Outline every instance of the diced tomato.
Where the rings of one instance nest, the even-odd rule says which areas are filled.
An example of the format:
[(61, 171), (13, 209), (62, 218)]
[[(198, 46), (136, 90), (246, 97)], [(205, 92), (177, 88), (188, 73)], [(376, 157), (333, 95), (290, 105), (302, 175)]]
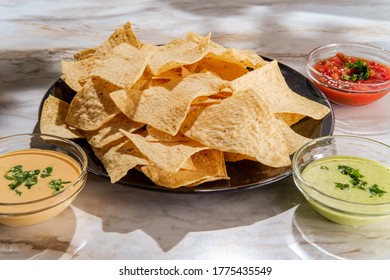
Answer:
[[(364, 105), (372, 102), (384, 96), (388, 91), (388, 85), (381, 85), (379, 84), (390, 80), (390, 68), (374, 61), (370, 61), (362, 58), (347, 56), (342, 53), (337, 53), (335, 56), (328, 58), (317, 63), (314, 67), (317, 71), (326, 77), (318, 78), (323, 84), (327, 84), (335, 89), (320, 84), (316, 84), (327, 96), (333, 102), (341, 104), (356, 105)], [(369, 67), (364, 69), (367, 71), (360, 76), (360, 70), (349, 66), (359, 60)], [(355, 79), (350, 79), (355, 74), (359, 77)], [(348, 92), (350, 90), (355, 92), (352, 94)], [(373, 91), (377, 92), (375, 94), (371, 93)], [(337, 90), (338, 87), (341, 91)]]

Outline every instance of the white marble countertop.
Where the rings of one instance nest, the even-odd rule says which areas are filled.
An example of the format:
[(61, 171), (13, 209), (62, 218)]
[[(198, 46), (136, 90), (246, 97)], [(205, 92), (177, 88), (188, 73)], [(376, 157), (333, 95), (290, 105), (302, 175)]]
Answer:
[[(265, 187), (238, 192), (190, 195), (154, 192), (110, 183), (105, 179), (90, 174), (86, 187), (67, 210), (55, 218), (43, 224), (19, 228), (0, 226), (0, 259), (275, 259), (390, 259), (390, 225), (375, 225), (358, 228), (338, 225), (323, 219), (308, 205), (289, 178)], [(390, 50), (390, 2), (386, 0), (336, 1), (287, 1), (235, 0), (219, 1), (213, 0), (181, 1), (177, 0), (115, 1), (74, 0), (60, 1), (37, 0), (4, 1), (0, 2), (0, 28), (2, 38), (0, 42), (0, 137), (12, 134), (32, 132), (37, 122), (39, 105), (45, 92), (60, 76), (60, 61), (71, 57), (78, 50), (99, 45), (118, 27), (128, 21), (132, 22), (137, 34), (142, 41), (161, 45), (177, 37), (182, 37), (189, 31), (205, 34), (212, 32), (213, 40), (225, 46), (250, 49), (287, 65), (304, 74), (306, 54), (316, 46), (333, 42), (358, 42), (371, 44)], [(333, 105), (336, 120), (334, 134), (355, 134), (367, 136), (390, 144), (390, 94), (376, 103), (362, 107), (346, 107)]]

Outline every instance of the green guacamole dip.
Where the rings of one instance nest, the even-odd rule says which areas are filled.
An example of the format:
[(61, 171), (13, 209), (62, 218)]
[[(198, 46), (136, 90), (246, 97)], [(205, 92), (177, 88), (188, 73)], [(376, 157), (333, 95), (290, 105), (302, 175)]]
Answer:
[(390, 168), (380, 163), (366, 159), (357, 157), (341, 156), (330, 156), (315, 161), (309, 164), (302, 173), (302, 177), (309, 183), (317, 189), (331, 196), (348, 201), (360, 203), (379, 203), (390, 202)]
[(322, 195), (302, 182), (299, 184), (309, 195), (308, 201), (317, 211), (325, 217), (337, 223), (352, 225), (354, 226), (378, 222), (390, 216), (385, 213), (390, 213), (390, 167), (384, 165), (378, 162), (363, 158), (347, 156), (329, 156), (312, 162), (306, 166), (302, 173), (302, 178), (317, 190), (323, 193)]

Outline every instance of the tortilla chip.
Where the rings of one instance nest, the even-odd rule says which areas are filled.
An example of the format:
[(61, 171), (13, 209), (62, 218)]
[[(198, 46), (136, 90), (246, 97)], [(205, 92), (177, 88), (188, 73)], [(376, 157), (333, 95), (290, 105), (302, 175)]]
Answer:
[(166, 171), (154, 165), (141, 166), (141, 171), (152, 181), (157, 185), (173, 189), (185, 186), (193, 187), (206, 182), (225, 179), (229, 179), (227, 173), (222, 151), (210, 149), (208, 150), (201, 151), (193, 155), (191, 159), (196, 168), (195, 170), (187, 170), (181, 169), (177, 172), (174, 173)]
[(252, 157), (249, 156), (236, 153), (224, 152), (224, 157), (226, 162), (235, 162), (243, 160), (247, 160), (256, 161), (256, 159)]
[(102, 148), (93, 148), (96, 155), (102, 162), (110, 178), (111, 183), (117, 182), (127, 174), (129, 170), (139, 165), (145, 165), (149, 163), (139, 152), (134, 146), (130, 140), (116, 142), (115, 144), (106, 146)]
[(291, 125), (295, 124), (304, 118), (305, 118), (305, 115), (300, 114), (296, 113), (275, 113), (274, 115), (281, 120), (282, 120), (289, 126), (293, 126)]
[(188, 158), (184, 164), (179, 168), (185, 170), (190, 170), (195, 171), (196, 169), (196, 167), (193, 162), (191, 158), (192, 157)]
[(150, 142), (184, 142), (193, 141), (187, 137), (183, 134), (179, 132), (179, 133), (173, 136), (167, 133), (157, 129), (152, 126), (148, 125), (146, 127), (147, 133), (146, 140)]
[(214, 73), (220, 77), (225, 80), (231, 81), (247, 73), (248, 71), (246, 68), (240, 65), (221, 60), (217, 57), (210, 54), (200, 60), (197, 65), (196, 72), (201, 72), (203, 68)]
[(304, 97), (292, 91), (288, 86), (281, 72), (277, 61), (274, 60), (266, 65), (247, 74), (231, 82), (231, 86), (234, 91), (237, 91), (247, 89), (251, 89), (257, 93), (268, 105), (272, 113), (280, 113), (296, 114), (308, 116), (314, 119), (323, 119), (330, 111), (328, 107)]
[(205, 147), (193, 141), (181, 143), (182, 142), (148, 142), (145, 137), (137, 134), (132, 134), (125, 131), (121, 130), (126, 137), (128, 137), (142, 154), (157, 166), (165, 171), (174, 173), (178, 171), (188, 159), (195, 153), (202, 150), (208, 149), (208, 147)]
[(67, 116), (65, 120), (67, 124), (85, 131), (96, 130), (120, 113), (120, 111), (110, 97), (109, 93), (117, 89), (117, 88), (96, 77), (88, 79), (79, 92), (75, 96), (71, 102)]
[(115, 30), (115, 31), (102, 45), (97, 48), (93, 48), (82, 51), (74, 55), (75, 60), (80, 60), (88, 58), (92, 56), (104, 56), (107, 54), (111, 53), (112, 49), (119, 45), (123, 43), (127, 43), (136, 48), (139, 49), (144, 45), (139, 41), (136, 35), (133, 30), (132, 25), (129, 21), (121, 27)]
[(286, 141), (286, 142), (289, 152), (290, 155), (294, 153), (297, 149), (310, 140), (310, 139), (303, 136), (297, 133), (293, 130), (291, 129), (289, 125), (284, 122), (284, 120), (280, 119), (277, 118), (277, 122), (279, 126), (280, 131), (281, 131)]
[(154, 53), (153, 54), (149, 62), (149, 66), (152, 73), (156, 76), (171, 69), (184, 65), (192, 64), (202, 59), (208, 52), (208, 47), (210, 40), (210, 36), (206, 36), (203, 40), (199, 40), (199, 42), (195, 42), (184, 40), (179, 39), (171, 42), (163, 46), (157, 47), (148, 50)]
[(225, 87), (228, 83), (209, 73), (200, 73), (198, 74), (193, 74), (185, 78), (171, 91), (163, 87), (153, 87), (143, 91), (140, 97), (136, 94), (130, 94), (125, 97), (123, 91), (121, 94), (123, 100), (127, 101), (126, 108), (122, 109), (126, 115), (135, 121), (148, 124), (171, 135), (176, 135), (188, 112), (192, 101), (197, 97), (215, 94)]
[(49, 95), (43, 104), (40, 121), (40, 129), (41, 133), (47, 134), (51, 134), (70, 139), (80, 138), (84, 138), (82, 132), (70, 126), (65, 123), (65, 119), (69, 109), (69, 104), (56, 97)]
[(145, 125), (144, 124), (135, 122), (125, 116), (124, 114), (120, 113), (112, 119), (106, 123), (96, 131), (85, 131), (84, 134), (88, 141), (90, 145), (97, 148), (101, 148), (121, 138), (125, 137), (119, 129), (122, 129), (128, 132), (133, 132)]
[(83, 83), (82, 81), (89, 77), (91, 69), (98, 63), (94, 58), (87, 59), (80, 61), (61, 61), (62, 73), (61, 78), (73, 91), (78, 92), (81, 88)]
[(120, 88), (126, 88), (130, 87), (135, 84), (137, 80), (141, 77), (145, 69), (148, 59), (148, 55), (133, 47), (128, 44), (123, 43), (113, 49), (113, 54), (107, 57), (103, 60), (95, 67), (91, 71), (90, 75), (93, 76), (99, 77), (107, 81)]
[(184, 134), (188, 137), (203, 144), (208, 147), (222, 151), (227, 152), (237, 153), (255, 158), (259, 162), (272, 167), (279, 167), (291, 165), (289, 154), (286, 142), (276, 123), (276, 119), (270, 111), (266, 103), (252, 90), (245, 90), (232, 93), (232, 97), (222, 100), (220, 104), (210, 106), (203, 110), (190, 128)]
[(144, 91), (135, 89), (131, 89), (126, 91), (125, 90), (121, 90), (115, 91), (110, 93), (110, 97), (111, 99), (124, 115), (133, 120), (137, 110), (138, 105), (140, 101), (143, 92)]
[[(261, 67), (269, 62), (266, 61), (255, 52), (251, 50), (243, 50), (232, 48), (227, 48), (220, 45), (210, 40), (209, 45), (209, 53), (205, 56), (213, 57), (219, 61), (233, 64), (238, 65), (244, 68), (250, 67), (248, 68), (256, 69)], [(205, 40), (205, 37), (202, 36), (193, 32), (189, 32), (187, 35), (186, 40), (195, 42), (199, 42)]]

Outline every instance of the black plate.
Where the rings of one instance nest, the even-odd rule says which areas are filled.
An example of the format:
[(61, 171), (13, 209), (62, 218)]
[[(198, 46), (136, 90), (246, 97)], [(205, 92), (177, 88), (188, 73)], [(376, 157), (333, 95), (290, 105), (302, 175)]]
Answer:
[[(195, 193), (240, 190), (258, 187), (274, 183), (291, 175), (291, 167), (277, 168), (273, 168), (265, 166), (260, 163), (249, 161), (241, 161), (233, 163), (227, 163), (227, 170), (230, 180), (223, 180), (205, 183), (195, 187), (183, 187), (175, 189), (170, 189), (157, 186), (152, 182), (142, 173), (135, 170), (130, 170), (126, 176), (118, 182), (122, 184), (145, 189), (174, 192)], [(334, 127), (334, 114), (330, 104), (326, 97), (306, 78), (302, 74), (283, 64), (279, 63), (279, 66), (289, 87), (297, 93), (307, 98), (322, 104), (330, 108), (330, 112), (323, 120), (314, 120), (307, 117), (291, 127), (293, 130), (302, 135), (311, 138), (332, 135)], [(44, 100), (50, 95), (54, 96), (70, 103), (75, 94), (60, 78), (47, 91), (42, 100), (39, 110), (39, 116), (40, 116)], [(80, 145), (86, 152), (89, 158), (89, 171), (102, 177), (109, 178), (101, 162), (97, 159), (88, 143), (85, 139), (77, 139), (73, 140)], [(36, 129), (39, 130), (39, 122)]]

